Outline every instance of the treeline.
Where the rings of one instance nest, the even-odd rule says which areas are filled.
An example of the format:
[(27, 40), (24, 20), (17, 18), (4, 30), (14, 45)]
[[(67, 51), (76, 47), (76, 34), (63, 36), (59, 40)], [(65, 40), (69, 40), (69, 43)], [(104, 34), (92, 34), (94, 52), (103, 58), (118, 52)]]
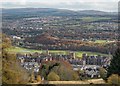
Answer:
[(86, 51), (97, 52), (101, 53), (108, 54), (109, 52), (114, 53), (114, 51), (115, 51), (117, 47), (116, 42), (108, 43), (103, 43), (105, 44), (100, 43), (88, 42), (83, 42), (79, 40), (73, 40), (65, 39), (61, 39), (49, 36), (39, 36), (35, 37), (30, 37), (25, 39), (23, 44), (22, 46), (27, 48), (36, 49), (42, 49), (57, 50), (65, 50), (80, 51)]
[(90, 46), (86, 45), (76, 46), (72, 45), (74, 46), (70, 45), (71, 46), (67, 45), (58, 46), (60, 45), (56, 46), (58, 45), (39, 45), (41, 46), (37, 45), (39, 46), (33, 44), (31, 45), (28, 46), (28, 45), (23, 46), (23, 47), (31, 49), (35, 49), (39, 50), (43, 49), (44, 50), (48, 49), (51, 50), (65, 50), (78, 51), (86, 51), (97, 52), (107, 54), (110, 52), (113, 54), (116, 49), (117, 48), (112, 48), (114, 49), (110, 48), (110, 50), (108, 47), (104, 47)]

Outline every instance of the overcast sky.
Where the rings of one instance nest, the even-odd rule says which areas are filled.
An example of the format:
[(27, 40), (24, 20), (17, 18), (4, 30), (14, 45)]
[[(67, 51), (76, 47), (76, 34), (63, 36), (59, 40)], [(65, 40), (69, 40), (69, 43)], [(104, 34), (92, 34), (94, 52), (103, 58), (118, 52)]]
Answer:
[(1, 3), (2, 1), (2, 3), (1, 7), (4, 8), (57, 8), (62, 9), (77, 10), (98, 10), (111, 12), (112, 11), (118, 11), (118, 1), (120, 0), (0, 0)]

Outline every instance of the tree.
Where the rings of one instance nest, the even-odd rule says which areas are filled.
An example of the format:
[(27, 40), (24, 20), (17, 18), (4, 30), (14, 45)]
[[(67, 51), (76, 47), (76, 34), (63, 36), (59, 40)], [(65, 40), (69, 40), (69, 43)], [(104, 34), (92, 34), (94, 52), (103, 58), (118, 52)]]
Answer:
[(16, 58), (16, 54), (12, 54), (7, 52), (6, 49), (10, 47), (11, 45), (12, 47), (10, 39), (5, 35), (3, 35), (2, 38), (2, 43), (0, 45), (4, 45), (2, 47), (2, 83), (5, 84), (24, 84), (28, 82), (28, 74), (26, 70), (22, 67), (21, 66)]
[(41, 68), (40, 75), (41, 75), (46, 79), (49, 73), (57, 66), (59, 66), (59, 63), (57, 63), (53, 61), (54, 62), (48, 62), (47, 64), (43, 64)]
[(78, 73), (73, 70), (70, 68), (66, 68), (66, 66), (62, 65), (61, 65), (58, 70), (60, 72), (56, 72), (59, 76), (62, 81), (68, 81), (75, 80), (79, 80), (79, 78)]
[(11, 41), (9, 37), (7, 35), (3, 34), (2, 35), (2, 45), (1, 43), (2, 47), (2, 50), (6, 48), (7, 48), (11, 47)]
[(108, 68), (107, 73), (107, 77), (108, 77), (113, 74), (118, 74), (120, 77), (120, 48), (118, 48), (113, 56), (113, 58), (111, 60), (110, 66)]
[(79, 76), (78, 73), (73, 70), (72, 67), (69, 62), (63, 61), (50, 61), (46, 63), (42, 63), (45, 64), (41, 66), (41, 70), (40, 70), (39, 74), (45, 78), (46, 79), (47, 79), (46, 75), (47, 77), (49, 73), (50, 75), (50, 72), (53, 72), (57, 74), (60, 78), (60, 80), (68, 80), (66, 81), (75, 80), (79, 80)]
[[(10, 54), (12, 55), (7, 54), (9, 53), (4, 52), (3, 54), (2, 65), (2, 78), (3, 76), (2, 80), (3, 84), (16, 84), (23, 83), (21, 84), (26, 83), (28, 82), (28, 76), (27, 71), (23, 68), (22, 68), (18, 62), (15, 58), (16, 58), (15, 55)], [(24, 77), (23, 75), (24, 73)]]
[(59, 81), (60, 79), (60, 77), (54, 72), (50, 72), (47, 77), (47, 80), (52, 81)]

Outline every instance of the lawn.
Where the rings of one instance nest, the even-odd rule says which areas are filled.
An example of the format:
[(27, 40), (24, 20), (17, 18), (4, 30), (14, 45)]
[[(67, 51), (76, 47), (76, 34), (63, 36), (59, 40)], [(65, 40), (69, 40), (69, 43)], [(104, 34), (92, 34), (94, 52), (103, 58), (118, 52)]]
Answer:
[[(47, 51), (45, 50), (39, 50), (29, 49), (18, 47), (13, 47), (6, 49), (7, 52), (14, 53), (35, 53), (36, 52), (40, 53), (44, 53)], [(95, 52), (81, 51), (75, 51), (75, 55), (80, 58), (81, 58), (83, 53), (86, 53), (88, 55), (100, 55), (107, 56), (107, 54), (103, 54)], [(63, 50), (49, 50), (50, 53), (62, 54), (67, 55), (65, 54), (69, 54), (69, 51)]]

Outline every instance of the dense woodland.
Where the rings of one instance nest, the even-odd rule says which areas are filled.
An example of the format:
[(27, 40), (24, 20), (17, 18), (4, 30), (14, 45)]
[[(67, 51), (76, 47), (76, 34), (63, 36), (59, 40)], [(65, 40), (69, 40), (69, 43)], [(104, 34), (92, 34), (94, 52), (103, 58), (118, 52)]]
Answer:
[(45, 34), (40, 35), (38, 36), (32, 37), (28, 37), (24, 40), (24, 44), (22, 46), (27, 48), (38, 49), (42, 49), (57, 50), (65, 50), (80, 51), (87, 51), (98, 52), (108, 54), (109, 52), (114, 53), (115, 49), (116, 51), (117, 45), (117, 41), (115, 42), (101, 44), (103, 43), (99, 43), (89, 42), (84, 41), (84, 42), (80, 40), (76, 40), (72, 39), (74, 40), (65, 39), (61, 39), (57, 37), (54, 37), (50, 35), (45, 33)]

